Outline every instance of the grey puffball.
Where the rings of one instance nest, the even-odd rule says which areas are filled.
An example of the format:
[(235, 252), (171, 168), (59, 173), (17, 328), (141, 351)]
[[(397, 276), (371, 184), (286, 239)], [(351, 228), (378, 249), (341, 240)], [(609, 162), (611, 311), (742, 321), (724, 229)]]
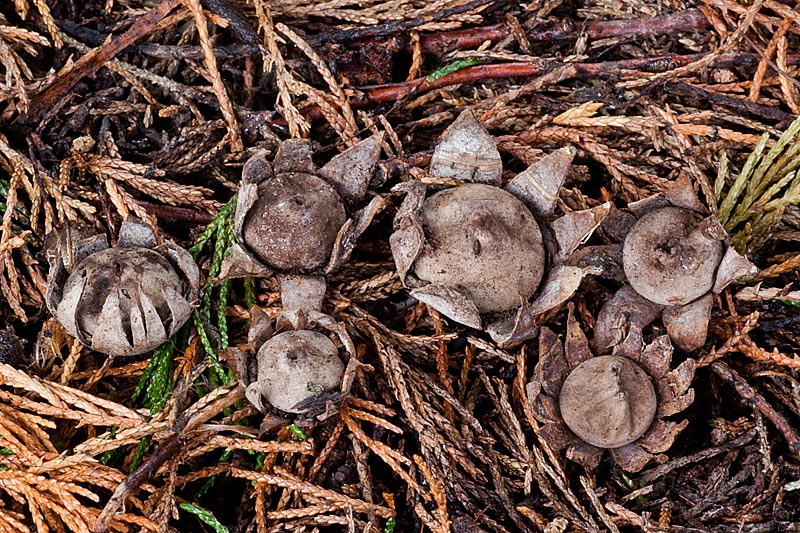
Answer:
[(579, 438), (598, 448), (617, 448), (634, 442), (647, 432), (655, 417), (658, 404), (654, 387), (649, 377), (636, 363), (624, 357), (611, 355), (594, 357), (585, 361), (573, 370), (566, 379), (562, 387), (559, 400), (560, 410), (565, 423)]
[(421, 214), (431, 245), (423, 250), (413, 268), (418, 279), (455, 289), (471, 299), (481, 313), (504, 311), (519, 306), (521, 299), (528, 299), (539, 286), (545, 270), (545, 254), (540, 227), (524, 203), (511, 194), (497, 187), (483, 184), (468, 184), (444, 190), (426, 198)]
[(717, 270), (724, 254), (724, 243), (702, 231), (703, 215), (691, 210), (677, 207), (665, 207), (647, 213), (637, 221), (625, 239), (623, 250), (623, 265), (627, 279), (638, 294), (657, 304), (677, 306), (689, 303), (709, 292), (713, 287)]
[(318, 332), (307, 330), (281, 332), (263, 344), (257, 353), (258, 367), (258, 381), (261, 394), (273, 407), (291, 413), (302, 413), (302, 409), (295, 407), (303, 402), (321, 394), (338, 389), (341, 385), (345, 368), (336, 346), (328, 337)]
[[(72, 239), (53, 239), (57, 244), (49, 251), (50, 270), (46, 297), (48, 308), (69, 333), (96, 351), (115, 356), (138, 355), (152, 350), (168, 340), (191, 317), (192, 303), (199, 293), (199, 270), (189, 252), (166, 240), (159, 246), (153, 228), (129, 217), (121, 226), (118, 246), (109, 247), (103, 235), (84, 237), (77, 230), (64, 230), (67, 234), (71, 231)], [(75, 249), (67, 254), (67, 245)], [(75, 264), (65, 261), (69, 256)]]
[(291, 172), (278, 175), (261, 183), (258, 188), (258, 198), (245, 219), (242, 233), (246, 244), (257, 258), (271, 267), (285, 271), (312, 272), (324, 266), (328, 260), (339, 230), (346, 220), (345, 208), (340, 197), (332, 186), (320, 178), (306, 173)]

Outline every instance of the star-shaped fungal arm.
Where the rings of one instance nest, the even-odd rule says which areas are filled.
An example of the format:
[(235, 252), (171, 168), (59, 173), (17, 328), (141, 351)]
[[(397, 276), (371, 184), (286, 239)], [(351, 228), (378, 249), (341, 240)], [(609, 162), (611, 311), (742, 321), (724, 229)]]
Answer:
[(570, 306), (564, 347), (550, 328), (542, 328), (539, 340), (539, 361), (534, 370), (533, 378), (526, 389), (534, 416), (543, 424), (539, 434), (554, 451), (566, 450), (566, 457), (591, 469), (597, 467), (606, 449), (620, 467), (631, 472), (638, 472), (653, 459), (664, 460), (662, 454), (670, 448), (680, 432), (687, 426), (687, 421), (669, 421), (664, 418), (684, 411), (694, 400), (694, 391), (690, 388), (696, 363), (690, 358), (671, 370), (673, 350), (669, 337), (665, 335), (644, 346), (639, 327), (631, 325), (627, 334), (610, 355), (595, 356), (590, 350), (587, 340), (574, 317)]
[[(604, 354), (620, 341), (620, 325), (630, 321), (643, 328), (660, 316), (673, 342), (684, 351), (691, 352), (704, 345), (715, 294), (737, 279), (757, 272), (756, 267), (730, 246), (728, 236), (714, 215), (706, 214), (688, 179), (682, 177), (666, 192), (629, 205), (633, 220), (622, 233), (623, 244), (620, 255), (608, 256), (606, 272), (614, 273), (610, 276), (629, 283), (601, 308), (598, 318), (596, 343), (599, 351)], [(625, 273), (619, 277), (620, 265)]]

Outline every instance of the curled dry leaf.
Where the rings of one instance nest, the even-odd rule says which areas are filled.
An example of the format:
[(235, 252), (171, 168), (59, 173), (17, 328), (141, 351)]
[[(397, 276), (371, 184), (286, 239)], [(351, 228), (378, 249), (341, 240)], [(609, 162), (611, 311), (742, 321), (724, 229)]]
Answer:
[(575, 153), (574, 148), (562, 148), (536, 163), (501, 188), (502, 163), (495, 141), (470, 111), (466, 109), (442, 135), (431, 161), (430, 172), (438, 177), (462, 180), (466, 184), (427, 195), (426, 187), (418, 182), (405, 183), (396, 189), (407, 193), (396, 217), (390, 243), (399, 275), (414, 297), (459, 323), (476, 328), (485, 327), (494, 340), (504, 346), (532, 338), (538, 331), (537, 316), (571, 298), (587, 269), (561, 265), (595, 229), (610, 210), (610, 203), (584, 211), (569, 213), (545, 227), (544, 222), (553, 212), (558, 195)]
[[(714, 294), (719, 293), (734, 280), (756, 272), (755, 266), (729, 246), (729, 237), (714, 215), (706, 215), (688, 179), (681, 178), (666, 193), (653, 196), (630, 205), (628, 211), (637, 218), (633, 224), (626, 224), (621, 259), (624, 275), (621, 281), (628, 281), (630, 285), (619, 291), (600, 311), (596, 331), (597, 348), (602, 353), (609, 351), (620, 339), (620, 326), (630, 321), (643, 329), (660, 315), (673, 342), (684, 351), (694, 351), (705, 343)], [(607, 268), (606, 272), (618, 279), (619, 268)]]
[(664, 335), (645, 347), (639, 327), (632, 323), (628, 335), (615, 348), (612, 354), (595, 356), (588, 349), (588, 343), (570, 308), (567, 329), (567, 339), (562, 351), (556, 334), (544, 327), (540, 336), (540, 358), (527, 389), (533, 413), (543, 424), (540, 435), (553, 450), (566, 450), (566, 456), (590, 469), (599, 464), (603, 451), (608, 449), (616, 463), (626, 471), (636, 472), (670, 448), (676, 437), (687, 425), (687, 421), (675, 422), (663, 420), (665, 416), (677, 414), (687, 408), (695, 397), (690, 387), (694, 375), (695, 361), (689, 358), (674, 370), (669, 371), (673, 348), (668, 337)]
[(153, 228), (129, 216), (122, 224), (117, 247), (109, 247), (105, 235), (87, 236), (69, 225), (49, 238), (48, 256), (50, 267), (46, 296), (47, 307), (69, 333), (94, 350), (111, 355), (136, 355), (152, 350), (170, 338), (190, 318), (192, 305), (199, 292), (199, 269), (188, 252), (167, 240), (159, 247)]
[(353, 204), (364, 197), (381, 151), (383, 135), (379, 133), (341, 153), (319, 169), (311, 159), (311, 147), (309, 141), (292, 139), (284, 142), (271, 165), (260, 152), (251, 157), (244, 166), (235, 216), (236, 243), (222, 265), (219, 280), (247, 276), (261, 277), (274, 274), (279, 278), (286, 312), (320, 311), (325, 292), (325, 274), (337, 268), (348, 259), (358, 237), (363, 232), (382, 205), (383, 199), (376, 196), (367, 207), (356, 211)]

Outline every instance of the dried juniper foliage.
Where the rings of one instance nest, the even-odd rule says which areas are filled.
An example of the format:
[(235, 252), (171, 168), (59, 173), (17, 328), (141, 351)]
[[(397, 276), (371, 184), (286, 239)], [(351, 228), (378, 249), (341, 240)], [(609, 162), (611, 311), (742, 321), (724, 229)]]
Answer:
[[(88, 0), (84, 2), (10, 1), (0, 3), (0, 311), (23, 342), (12, 350), (17, 361), (0, 365), (0, 531), (363, 531), (508, 532), (541, 531), (783, 531), (800, 522), (797, 347), (800, 212), (797, 205), (798, 24), (792, 6), (771, 0), (511, 2), (485, 0), (314, 2), (303, 0)], [(696, 191), (704, 212), (718, 215), (736, 248), (761, 269), (758, 275), (714, 297), (706, 344), (696, 352), (695, 402), (684, 411), (691, 422), (664, 456), (628, 476), (609, 459), (587, 471), (558, 451), (533, 409), (525, 386), (546, 354), (537, 340), (502, 349), (483, 331), (465, 329), (411, 296), (396, 271), (389, 244), (393, 215), (403, 202), (392, 187), (424, 184), (432, 194), (457, 183), (432, 171), (435, 140), (468, 107), (496, 149), (487, 165), (501, 169), (501, 184), (567, 145), (575, 149), (575, 160), (543, 224), (611, 201), (618, 209), (667, 190), (679, 177)], [(259, 153), (271, 161), (282, 142), (306, 137), (316, 166), (375, 134), (383, 135), (383, 157), (368, 186), (387, 207), (360, 236), (349, 262), (327, 275), (322, 309), (353, 339), (342, 390), (323, 399), (324, 408), (304, 414), (255, 410), (245, 399), (231, 347), (247, 347), (254, 307), (274, 323), (283, 310), (280, 283), (275, 277), (234, 279), (213, 285), (235, 240), (235, 197), (244, 162)], [(116, 241), (122, 219), (135, 215), (193, 253), (202, 273), (203, 288), (189, 323), (153, 353), (109, 359), (74, 341), (43, 309), (46, 293), (44, 236), (70, 221)], [(597, 313), (612, 296), (630, 291), (605, 278), (587, 276), (571, 300), (590, 340), (603, 336)], [(574, 258), (574, 266), (592, 271), (613, 267), (622, 234), (605, 222), (586, 245), (606, 252)], [(537, 317), (549, 331), (562, 331), (569, 318), (562, 304)], [(646, 345), (665, 332), (657, 322), (644, 333)], [(645, 311), (629, 321), (650, 321)]]

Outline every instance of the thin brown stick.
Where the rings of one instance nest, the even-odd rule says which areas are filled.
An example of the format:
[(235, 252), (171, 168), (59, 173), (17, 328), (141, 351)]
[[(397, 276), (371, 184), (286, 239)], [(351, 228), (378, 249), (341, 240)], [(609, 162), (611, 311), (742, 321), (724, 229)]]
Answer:
[(794, 119), (793, 115), (773, 107), (757, 104), (752, 102), (748, 99), (742, 99), (714, 93), (681, 81), (667, 81), (663, 85), (667, 91), (672, 93), (696, 98), (702, 101), (708, 101), (716, 103), (737, 111), (746, 112), (763, 118), (789, 122)]
[(744, 401), (754, 407), (772, 422), (783, 435), (789, 446), (790, 451), (794, 454), (800, 454), (800, 437), (792, 426), (792, 423), (772, 407), (762, 395), (735, 371), (723, 362), (719, 361), (711, 365), (712, 370), (720, 377), (732, 384)]
[[(581, 37), (590, 39), (623, 38), (629, 39), (640, 38), (652, 35), (695, 30), (706, 28), (709, 24), (705, 16), (698, 10), (688, 10), (663, 16), (638, 19), (581, 22), (567, 19), (559, 23), (558, 27), (552, 29), (531, 31), (526, 34), (529, 42), (567, 42), (574, 41)], [(510, 29), (506, 23), (480, 27), (457, 30), (421, 36), (421, 46), (424, 53), (434, 55), (442, 55), (449, 51), (475, 48), (487, 40), (495, 44), (508, 36)]]
[(160, 221), (171, 222), (185, 222), (204, 225), (208, 224), (213, 220), (214, 216), (208, 213), (186, 208), (152, 203), (140, 200), (136, 202), (150, 214), (156, 216)]
[(236, 116), (234, 112), (232, 103), (222, 80), (213, 51), (206, 18), (199, 0), (182, 0), (183, 3), (192, 13), (202, 48), (204, 52), (204, 59), (207, 72), (215, 94), (219, 102), (221, 112), (226, 123), (228, 132), (227, 137), (233, 152), (242, 152), (244, 148)]
[(26, 118), (30, 121), (35, 121), (54, 106), (82, 79), (93, 75), (107, 62), (141, 38), (149, 34), (167, 14), (180, 4), (182, 0), (164, 0), (137, 19), (128, 30), (118, 36), (111, 36), (100, 46), (92, 50), (78, 60), (70, 70), (62, 75), (57, 77), (55, 82), (33, 99)]

